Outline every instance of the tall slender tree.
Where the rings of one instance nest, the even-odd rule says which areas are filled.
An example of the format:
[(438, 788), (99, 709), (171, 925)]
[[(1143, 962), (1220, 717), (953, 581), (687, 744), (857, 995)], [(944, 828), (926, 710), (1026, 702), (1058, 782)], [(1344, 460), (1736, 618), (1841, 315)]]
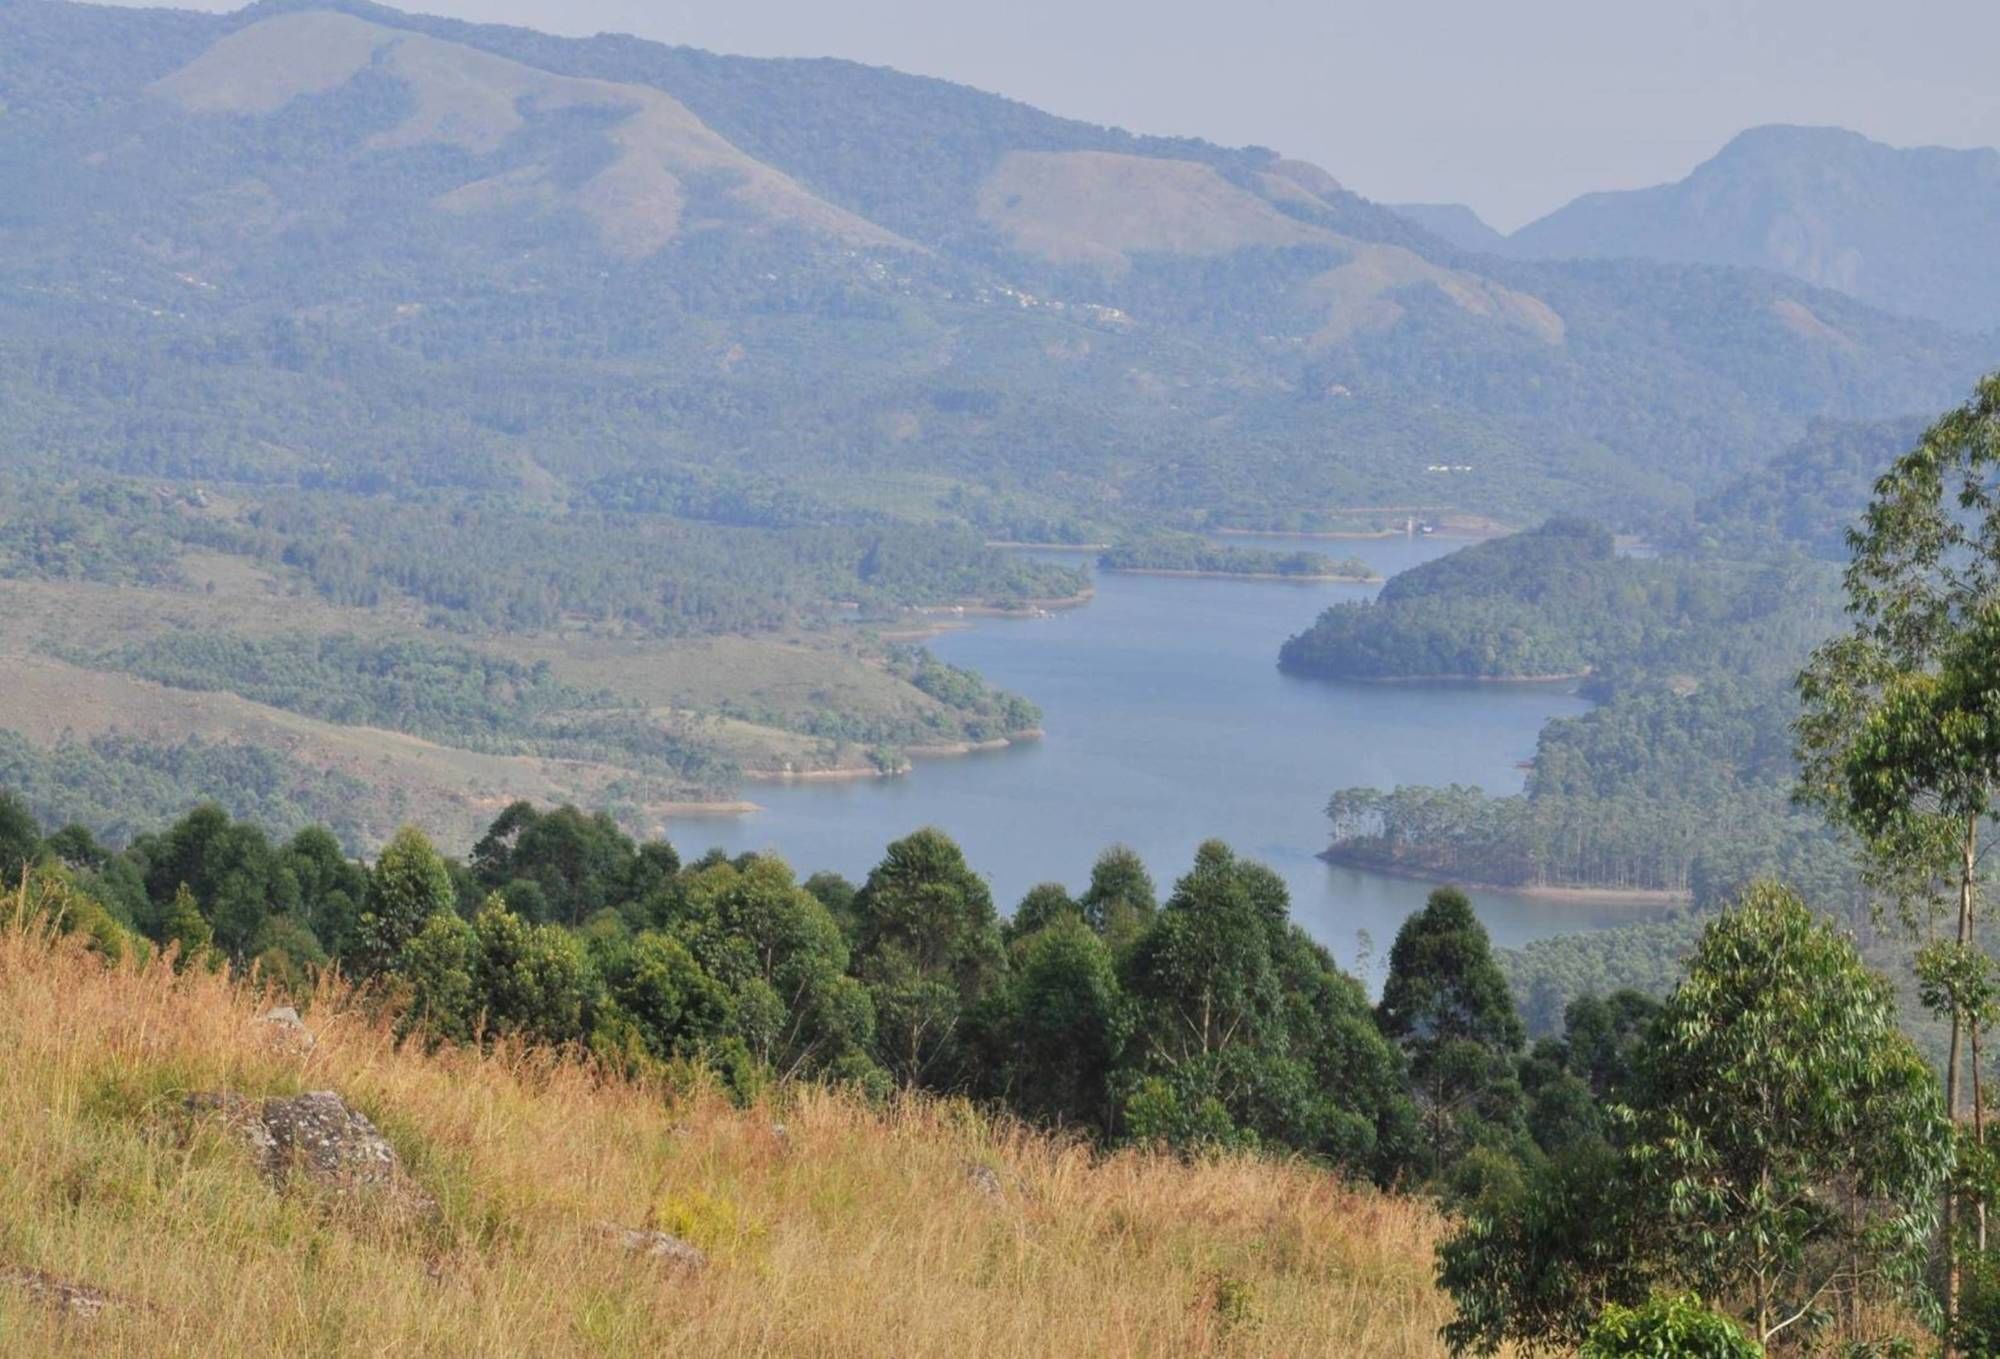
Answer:
[(1389, 971), (1376, 1017), (1384, 1034), (1403, 1047), (1425, 1122), (1431, 1173), (1441, 1171), (1448, 1152), (1482, 1124), (1504, 1124), (1518, 1114), (1520, 1090), (1514, 1075), (1514, 1059), (1526, 1036), (1505, 977), (1492, 955), (1490, 940), (1463, 891), (1447, 886), (1431, 893), (1423, 910), (1406, 919), (1391, 949)]
[[(1928, 996), (1943, 1008), (1950, 1024), (1945, 1097), (1954, 1121), (1964, 1112), (1964, 1053), (1984, 965), (1977, 938), (1983, 824), (2000, 798), (2000, 750), (1995, 750), (1993, 708), (2000, 696), (1983, 678), (1992, 665), (1993, 611), (2000, 602), (2000, 374), (1981, 381), (1971, 402), (1945, 415), (1879, 481), (1860, 525), (1849, 534), (1852, 560), (1844, 578), (1851, 628), (1818, 648), (1799, 680), (1803, 712), (1797, 727), (1802, 796), (1860, 837), (1870, 880), (1898, 905), (1905, 924), (1920, 938), (1934, 933), (1940, 909), (1954, 919), (1948, 944), (1924, 952)], [(1943, 1217), (1948, 1252), (1953, 1248), (1956, 1203), (1948, 1197)], [(1956, 1261), (1947, 1266), (1946, 1309), (1956, 1311)]]

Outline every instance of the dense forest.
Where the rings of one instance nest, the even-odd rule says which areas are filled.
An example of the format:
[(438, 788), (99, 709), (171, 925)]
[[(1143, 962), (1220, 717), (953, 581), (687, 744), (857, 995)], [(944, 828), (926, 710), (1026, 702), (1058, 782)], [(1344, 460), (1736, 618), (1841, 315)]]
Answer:
[(543, 630), (580, 623), (666, 637), (774, 629), (859, 612), (883, 616), (914, 605), (969, 603), (1005, 607), (1076, 595), (1085, 583), (1076, 571), (992, 550), (968, 529), (880, 519), (873, 524), (764, 526), (711, 523), (646, 512), (544, 512), (457, 496), (357, 496), (235, 488), (219, 483), (180, 491), (122, 478), (63, 479), (15, 474), (2, 483), (11, 503), (0, 523), (0, 574), (18, 578), (166, 585), (185, 583), (179, 560), (190, 549), (240, 556), (251, 564), (295, 573), (328, 602), (366, 607), (404, 598), (425, 607), (434, 626), (457, 630)]

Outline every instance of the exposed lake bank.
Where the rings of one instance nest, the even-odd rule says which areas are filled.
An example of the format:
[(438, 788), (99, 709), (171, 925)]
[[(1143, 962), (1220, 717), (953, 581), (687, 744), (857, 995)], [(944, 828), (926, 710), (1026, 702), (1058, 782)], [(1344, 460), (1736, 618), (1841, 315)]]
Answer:
[(1498, 883), (1478, 880), (1367, 854), (1348, 851), (1336, 846), (1321, 850), (1317, 857), (1329, 864), (1433, 885), (1452, 885), (1469, 892), (1506, 894), (1551, 903), (1625, 904), (1650, 910), (1663, 910), (1687, 906), (1693, 898), (1689, 892), (1620, 887)]
[(1100, 572), (1107, 574), (1193, 579), (1210, 579), (1308, 584), (1338, 583), (1355, 584), (1381, 584), (1384, 577), (1370, 574), (1299, 573), (1182, 569), (1112, 566), (1099, 566)]

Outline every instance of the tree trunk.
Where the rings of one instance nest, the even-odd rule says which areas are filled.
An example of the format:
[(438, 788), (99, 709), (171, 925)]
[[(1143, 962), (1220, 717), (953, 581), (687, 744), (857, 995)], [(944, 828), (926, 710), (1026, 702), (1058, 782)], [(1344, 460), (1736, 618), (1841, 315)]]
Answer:
[[(1954, 1187), (1948, 1185), (1943, 1202), (1942, 1223), (1946, 1256), (1946, 1281), (1944, 1305), (1947, 1340), (1943, 1351), (1947, 1359), (1956, 1352), (1950, 1337), (1957, 1324), (1960, 1289), (1959, 1252), (1955, 1234), (1957, 1225), (1957, 1195)], [(1962, 950), (1972, 946), (1978, 821), (1968, 817), (1961, 853), (1957, 942)], [(1962, 1114), (1960, 1070), (1964, 1015), (1955, 1003), (1951, 1013), (1946, 1085), (1947, 1107), (1955, 1136)]]

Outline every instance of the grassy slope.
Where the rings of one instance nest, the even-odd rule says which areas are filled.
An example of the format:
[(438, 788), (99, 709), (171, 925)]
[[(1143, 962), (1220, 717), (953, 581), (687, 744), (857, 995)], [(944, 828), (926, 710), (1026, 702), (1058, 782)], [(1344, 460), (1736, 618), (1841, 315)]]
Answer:
[[(913, 1102), (880, 1114), (834, 1094), (802, 1090), (745, 1111), (701, 1091), (676, 1097), (530, 1056), (402, 1052), (340, 994), (324, 991), (308, 1014), (320, 1042), (303, 1055), (274, 1045), (253, 1022), (260, 998), (217, 977), (103, 966), (94, 957), (9, 930), (0, 947), (0, 1263), (100, 1285), (135, 1303), (92, 1323), (60, 1321), (22, 1293), (0, 1284), (0, 1348), (10, 1355), (253, 1354), (1227, 1354), (1433, 1356), (1445, 1306), (1429, 1281), (1437, 1218), (1417, 1203), (1350, 1189), (1303, 1165), (1246, 1159), (1192, 1165), (1131, 1151), (1106, 1159), (949, 1103)], [(332, 1087), (369, 1112), (445, 1206), (440, 1225), (400, 1228), (360, 1210), (269, 1191), (240, 1153), (219, 1139), (181, 1145), (158, 1116), (186, 1091), (219, 1087), (259, 1094)], [(662, 1274), (596, 1244), (585, 1229), (599, 1220), (670, 1226), (706, 1248), (713, 1264), (699, 1276)], [(1007, 1188), (993, 1199), (967, 1183), (969, 1166), (990, 1166)]]

